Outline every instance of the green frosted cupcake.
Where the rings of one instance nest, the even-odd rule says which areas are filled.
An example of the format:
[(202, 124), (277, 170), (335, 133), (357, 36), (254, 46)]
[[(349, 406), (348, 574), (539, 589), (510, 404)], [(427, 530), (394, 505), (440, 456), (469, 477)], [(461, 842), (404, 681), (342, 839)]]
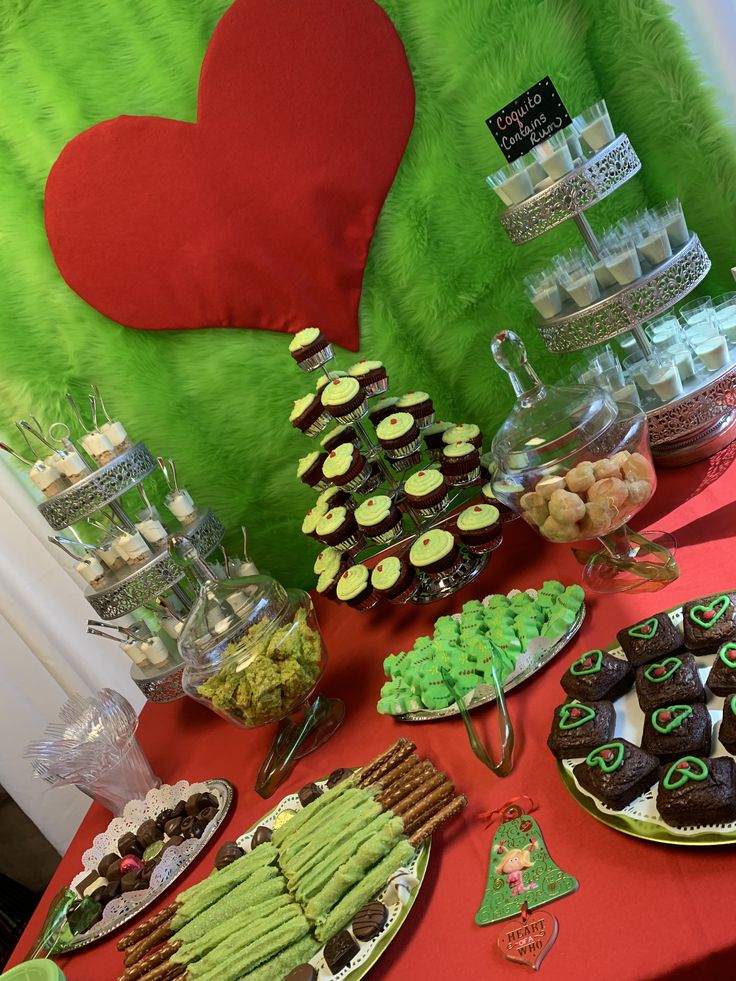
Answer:
[(412, 566), (404, 559), (397, 556), (389, 556), (379, 562), (373, 570), (371, 577), (371, 582), (377, 593), (392, 602), (399, 603), (404, 602), (412, 596), (416, 590), (417, 586), (416, 574)]
[(343, 572), (337, 582), (336, 594), (339, 600), (354, 608), (361, 610), (368, 610), (379, 601), (370, 581), (370, 573), (366, 566), (358, 563)]
[(441, 577), (452, 572), (459, 562), (459, 554), (453, 535), (444, 529), (431, 529), (417, 538), (411, 548), (409, 557), (412, 565), (419, 571), (434, 577)]
[(460, 513), (457, 520), (457, 527), (462, 543), (472, 551), (480, 553), (490, 551), (496, 548), (501, 544), (502, 534), (498, 510), (494, 506), (486, 504), (476, 504), (469, 507)]
[(334, 356), (330, 342), (317, 327), (308, 327), (296, 333), (289, 344), (289, 352), (301, 369), (305, 371), (310, 371), (331, 360)]
[(441, 512), (445, 507), (447, 500), (447, 485), (441, 470), (429, 469), (419, 471), (408, 478), (404, 484), (405, 497), (408, 504), (422, 516), (431, 516)]

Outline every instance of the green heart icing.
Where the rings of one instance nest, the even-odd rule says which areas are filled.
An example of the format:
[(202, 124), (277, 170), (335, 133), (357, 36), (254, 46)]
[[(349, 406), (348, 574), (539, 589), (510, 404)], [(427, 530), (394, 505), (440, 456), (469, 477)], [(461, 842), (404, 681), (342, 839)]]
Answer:
[(656, 634), (659, 626), (659, 622), (656, 617), (653, 617), (633, 627), (628, 630), (628, 635), (635, 638), (646, 639), (652, 639)]
[[(669, 657), (658, 663), (651, 664), (644, 670), (644, 675), (647, 680), (653, 683), (662, 683), (669, 679), (682, 665), (682, 659), (675, 657)], [(664, 673), (659, 676), (653, 674), (654, 670), (665, 667)]]
[[(588, 706), (578, 703), (564, 704), (560, 711), (558, 726), (562, 730), (569, 730), (574, 729), (594, 720), (596, 715), (595, 710)], [(579, 713), (579, 715), (572, 715), (573, 711)]]
[(677, 790), (690, 780), (699, 782), (708, 778), (708, 768), (702, 760), (691, 756), (686, 756), (671, 765), (664, 778), (663, 787), (667, 790)]
[[(599, 766), (606, 773), (610, 773), (616, 770), (622, 765), (624, 757), (624, 747), (622, 743), (612, 742), (603, 745), (595, 749), (586, 757), (586, 763), (592, 767)], [(609, 758), (602, 754), (612, 752), (613, 756)]]
[[(706, 630), (711, 628), (721, 618), (728, 608), (730, 604), (729, 597), (723, 594), (715, 598), (709, 605), (694, 605), (689, 612), (689, 616), (692, 622)], [(701, 619), (701, 614), (711, 612), (716, 614), (708, 620)]]
[[(682, 725), (693, 713), (693, 708), (689, 705), (673, 705), (654, 711), (652, 718), (652, 723), (655, 730), (663, 734), (668, 734)], [(667, 721), (662, 720), (663, 713), (669, 713), (672, 717)]]
[(731, 712), (736, 715), (736, 694), (734, 694), (731, 698), (730, 700), (730, 704)]
[[(570, 668), (570, 674), (577, 676), (593, 674), (600, 672), (602, 664), (603, 653), (602, 650), (592, 650), (584, 654), (573, 663)], [(589, 666), (584, 665), (589, 659), (591, 662)]]
[(736, 647), (736, 643), (726, 643), (719, 649), (719, 658), (727, 668), (733, 669), (736, 668), (736, 653), (731, 656), (735, 659), (731, 660), (728, 655), (731, 651), (736, 652)]

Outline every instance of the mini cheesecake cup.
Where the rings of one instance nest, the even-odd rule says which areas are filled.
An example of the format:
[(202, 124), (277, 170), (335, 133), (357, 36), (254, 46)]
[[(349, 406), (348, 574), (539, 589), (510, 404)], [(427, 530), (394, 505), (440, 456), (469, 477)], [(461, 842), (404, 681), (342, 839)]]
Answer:
[(295, 335), (289, 346), (289, 351), (296, 363), (303, 371), (308, 372), (313, 370), (333, 359), (334, 355), (331, 344), (318, 328), (307, 328)]
[(446, 445), (443, 451), (442, 464), (441, 469), (448, 483), (454, 486), (465, 486), (475, 483), (480, 477), (480, 468), (479, 453), (477, 448), (468, 443), (461, 442)]

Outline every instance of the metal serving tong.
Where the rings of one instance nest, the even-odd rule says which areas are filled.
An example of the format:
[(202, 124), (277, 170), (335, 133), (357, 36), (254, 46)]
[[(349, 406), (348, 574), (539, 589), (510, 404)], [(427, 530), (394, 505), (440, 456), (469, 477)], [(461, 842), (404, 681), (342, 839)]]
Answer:
[(507, 707), (502, 684), (499, 677), (496, 663), (497, 649), (492, 643), (494, 657), (491, 663), (491, 679), (496, 698), (500, 759), (496, 761), (491, 747), (487, 750), (472, 721), (463, 697), (456, 691), (452, 677), (444, 666), (440, 666), (442, 677), (456, 704), (464, 723), (473, 752), (482, 763), (498, 776), (507, 776), (513, 768), (514, 733)]

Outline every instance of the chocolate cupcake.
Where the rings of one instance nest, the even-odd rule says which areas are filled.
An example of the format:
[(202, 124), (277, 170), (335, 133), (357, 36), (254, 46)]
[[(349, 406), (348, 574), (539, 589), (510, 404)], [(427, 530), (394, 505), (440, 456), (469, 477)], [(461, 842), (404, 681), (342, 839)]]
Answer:
[(722, 716), (718, 732), (718, 740), (730, 754), (736, 754), (736, 694), (726, 698), (723, 705)]
[(354, 428), (349, 425), (337, 425), (332, 429), (320, 440), (320, 444), (326, 452), (328, 452), (343, 443), (352, 443), (358, 447), (360, 444), (360, 440)]
[(444, 509), (447, 499), (447, 484), (441, 471), (435, 469), (421, 470), (409, 477), (404, 484), (405, 501), (422, 517), (428, 517), (439, 513)]
[(301, 458), (299, 461), (297, 469), (297, 477), (308, 486), (312, 487), (319, 490), (326, 487), (326, 482), (323, 476), (322, 470), (324, 461), (327, 459), (327, 454), (314, 451)]
[(721, 593), (683, 604), (683, 623), (685, 646), (690, 650), (699, 654), (713, 653), (725, 643), (736, 640), (736, 607), (733, 594)]
[(419, 430), (415, 419), (409, 412), (398, 412), (390, 415), (379, 423), (376, 429), (376, 436), (382, 447), (390, 458), (400, 458), (416, 451), (419, 445)]
[(343, 506), (352, 510), (355, 506), (355, 502), (348, 491), (342, 488), (334, 486), (330, 486), (321, 492), (316, 501), (314, 507), (324, 513), (334, 507)]
[(699, 677), (697, 665), (692, 654), (683, 653), (637, 668), (635, 676), (637, 697), (642, 710), (647, 713), (657, 708), (673, 704), (703, 702), (705, 698), (704, 689)]
[(478, 426), (474, 424), (461, 423), (454, 426), (446, 431), (443, 436), (443, 443), (447, 445), (458, 442), (465, 442), (470, 443), (478, 449), (482, 449), (483, 436)]
[(289, 345), (289, 352), (302, 370), (310, 371), (329, 361), (334, 357), (331, 344), (317, 327), (308, 327), (295, 334)]
[(315, 588), (317, 593), (327, 599), (333, 600), (337, 600), (337, 583), (343, 571), (331, 571), (321, 573), (318, 578)]
[(407, 601), (416, 591), (418, 585), (414, 568), (404, 557), (390, 556), (383, 559), (376, 565), (371, 574), (371, 582), (377, 593), (384, 598), (395, 603), (402, 603)]
[(317, 534), (320, 540), (327, 545), (335, 547), (339, 551), (345, 551), (362, 543), (362, 535), (359, 534), (357, 524), (353, 512), (343, 507), (338, 507), (330, 510), (319, 521), (317, 527)]
[(714, 694), (724, 697), (736, 694), (736, 644), (730, 642), (721, 646), (714, 660), (706, 681), (706, 685)]
[(709, 711), (703, 703), (664, 706), (654, 710), (646, 716), (641, 741), (641, 746), (643, 750), (659, 758), (661, 763), (669, 763), (687, 755), (698, 756), (710, 756), (712, 728)]
[(356, 378), (367, 396), (372, 396), (385, 392), (388, 387), (388, 378), (386, 369), (382, 362), (362, 359), (349, 369), (348, 374), (352, 377)]
[(448, 484), (465, 486), (478, 480), (480, 475), (479, 456), (478, 450), (471, 443), (457, 442), (452, 444), (446, 444), (443, 450), (441, 468)]
[(338, 486), (350, 491), (356, 491), (364, 484), (370, 474), (370, 465), (357, 447), (351, 443), (344, 443), (329, 452), (323, 462), (322, 470), (324, 478)]
[(634, 669), (625, 659), (617, 658), (603, 650), (591, 650), (582, 655), (572, 663), (561, 679), (561, 686), (570, 697), (584, 701), (608, 700), (613, 701), (630, 689), (634, 681)]
[(303, 520), (301, 528), (302, 533), (318, 541), (320, 540), (316, 531), (317, 525), (321, 517), (326, 513), (326, 509), (315, 506), (307, 512)]
[(332, 547), (328, 547), (319, 553), (314, 564), (314, 572), (318, 576), (325, 572), (341, 573), (347, 567), (353, 564), (352, 558)]
[(339, 600), (358, 610), (367, 610), (373, 607), (378, 601), (378, 597), (371, 583), (370, 573), (366, 566), (360, 564), (356, 564), (344, 572), (338, 581), (336, 593)]
[(735, 789), (736, 767), (731, 757), (720, 757), (712, 759), (701, 759), (688, 754), (662, 771), (657, 792), (657, 809), (666, 823), (674, 827), (694, 827), (705, 825), (730, 823), (736, 819), (736, 800)]
[(365, 500), (355, 511), (355, 517), (360, 531), (366, 536), (375, 541), (383, 543), (389, 542), (401, 534), (403, 529), (402, 514), (391, 498), (385, 495), (378, 495)]
[(491, 505), (485, 504), (472, 505), (461, 512), (457, 519), (457, 527), (462, 543), (470, 550), (477, 553), (486, 552), (496, 548), (501, 544), (502, 534), (498, 510)]
[(316, 436), (324, 430), (331, 420), (329, 413), (325, 411), (320, 398), (313, 393), (309, 393), (304, 397), (294, 401), (289, 420), (293, 427), (301, 431), (306, 435), (312, 437)]
[(374, 403), (370, 408), (368, 413), (369, 419), (375, 429), (381, 421), (397, 411), (396, 406), (398, 399), (393, 397), (381, 399)]
[(460, 560), (458, 549), (452, 534), (443, 529), (431, 529), (417, 538), (410, 549), (409, 558), (411, 563), (417, 571), (427, 574), (434, 578), (440, 578), (454, 572)]
[(659, 767), (658, 760), (625, 739), (614, 739), (592, 751), (585, 759), (573, 768), (573, 774), (581, 787), (613, 810), (621, 810), (650, 788), (656, 781)]
[(615, 713), (612, 703), (608, 701), (586, 703), (582, 702), (570, 702), (559, 706), (555, 709), (551, 728), (547, 744), (554, 755), (561, 759), (584, 757), (589, 753), (612, 738), (615, 724)]
[(322, 404), (333, 417), (343, 424), (351, 422), (362, 417), (366, 412), (365, 394), (356, 378), (347, 377), (335, 379), (325, 386), (321, 394)]
[(325, 386), (330, 382), (337, 379), (347, 377), (347, 372), (335, 369), (325, 373), (324, 371), (319, 374), (316, 381), (316, 391), (318, 395), (320, 395)]
[(454, 423), (446, 421), (438, 421), (423, 428), (421, 434), (426, 448), (429, 454), (432, 459), (440, 459), (443, 447), (443, 434), (453, 427)]
[(617, 634), (617, 639), (627, 659), (635, 666), (641, 665), (673, 653), (682, 647), (682, 637), (666, 613), (658, 613), (630, 627), (620, 630)]
[(481, 487), (481, 492), (484, 502), (496, 507), (499, 512), (499, 517), (502, 522), (507, 522), (513, 520), (518, 517), (517, 513), (510, 508), (496, 497), (492, 482), (487, 482)]
[(435, 419), (435, 413), (432, 400), (426, 392), (410, 390), (399, 398), (396, 405), (397, 411), (408, 412), (414, 416), (420, 429), (432, 424)]

